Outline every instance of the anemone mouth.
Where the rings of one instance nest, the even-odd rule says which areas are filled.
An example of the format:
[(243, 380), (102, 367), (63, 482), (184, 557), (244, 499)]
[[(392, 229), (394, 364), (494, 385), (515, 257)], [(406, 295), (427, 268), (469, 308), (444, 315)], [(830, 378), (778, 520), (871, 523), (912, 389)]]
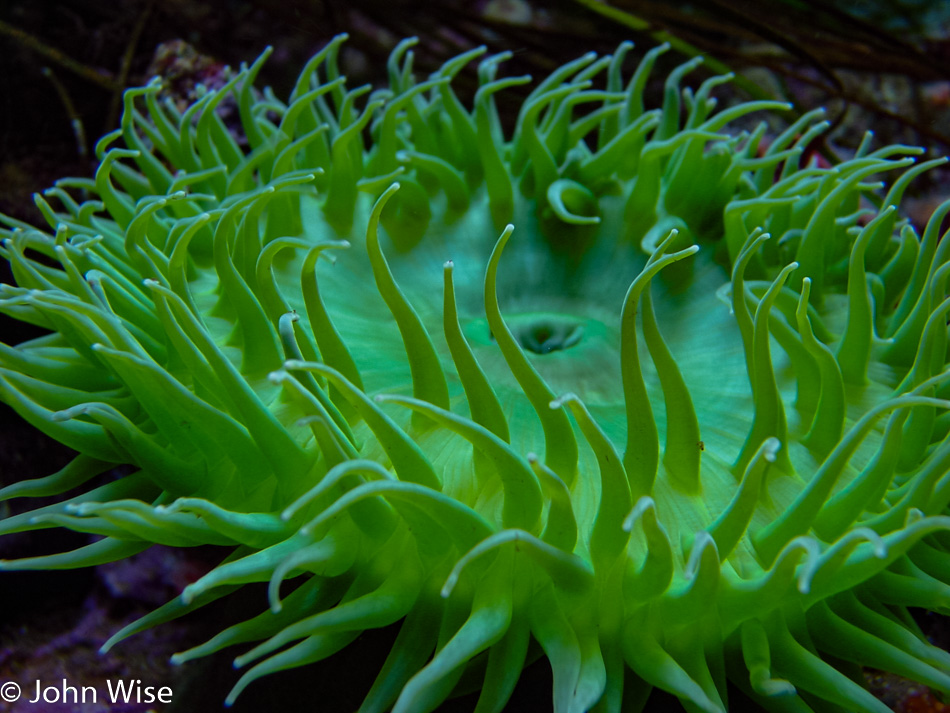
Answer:
[(545, 355), (553, 352), (566, 350), (578, 344), (583, 337), (584, 329), (583, 325), (569, 320), (564, 320), (558, 317), (537, 316), (531, 318), (527, 323), (514, 325), (512, 330), (516, 340), (522, 348), (534, 354)]
[[(579, 345), (584, 338), (585, 326), (582, 321), (573, 316), (555, 313), (540, 312), (511, 315), (507, 318), (509, 328), (513, 336), (521, 348), (535, 355), (545, 355), (567, 350)], [(494, 341), (494, 335), (490, 336)]]

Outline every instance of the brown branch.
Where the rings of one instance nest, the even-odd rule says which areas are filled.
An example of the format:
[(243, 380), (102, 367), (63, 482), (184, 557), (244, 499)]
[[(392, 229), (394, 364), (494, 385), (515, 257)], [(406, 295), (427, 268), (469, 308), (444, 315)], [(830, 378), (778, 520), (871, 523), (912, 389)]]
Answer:
[(110, 130), (116, 124), (125, 87), (128, 83), (129, 74), (135, 51), (153, 4), (153, 0), (147, 0), (130, 34), (128, 42), (120, 64), (119, 72), (110, 102), (107, 117), (106, 129)]
[(112, 91), (123, 86), (106, 72), (89, 67), (71, 58), (55, 48), (48, 45), (33, 35), (21, 29), (0, 20), (0, 34), (6, 35), (29, 49), (38, 53), (62, 67), (97, 85)]

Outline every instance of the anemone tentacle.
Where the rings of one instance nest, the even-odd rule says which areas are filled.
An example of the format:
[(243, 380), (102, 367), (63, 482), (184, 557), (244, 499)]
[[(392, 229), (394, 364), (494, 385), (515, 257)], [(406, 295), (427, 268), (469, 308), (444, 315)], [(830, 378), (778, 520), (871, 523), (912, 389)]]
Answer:
[[(832, 168), (803, 162), (806, 146), (830, 127), (819, 109), (800, 116), (765, 148), (766, 124), (746, 132), (730, 128), (739, 119), (790, 108), (779, 102), (747, 102), (717, 111), (713, 90), (731, 77), (711, 76), (695, 92), (682, 86), (699, 61), (684, 63), (667, 77), (661, 108), (646, 109), (643, 89), (664, 46), (652, 49), (625, 83), (626, 42), (611, 56), (583, 55), (533, 88), (509, 133), (500, 121), (494, 95), (529, 82), (529, 77), (497, 78), (506, 55), (472, 49), (420, 82), (413, 73), (413, 39), (398, 44), (388, 63), (389, 86), (349, 88), (337, 67), (342, 35), (306, 64), (286, 104), (253, 88), (267, 53), (183, 112), (161, 101), (160, 82), (126, 92), (121, 126), (96, 145), (100, 166), (93, 180), (65, 180), (36, 200), (50, 233), (2, 216), (2, 253), (18, 284), (0, 286), (0, 311), (51, 333), (0, 351), (0, 397), (31, 423), (79, 452), (72, 464), (48, 477), (0, 488), (0, 500), (69, 493), (67, 500), (0, 521), (0, 534), (60, 526), (102, 538), (75, 551), (0, 563), (1, 570), (88, 566), (129, 556), (152, 545), (230, 545), (232, 554), (174, 600), (114, 635), (104, 646), (223, 598), (248, 581), (269, 583), (261, 613), (174, 657), (175, 664), (244, 644), (234, 663), (245, 670), (227, 702), (262, 675), (328, 658), (365, 630), (402, 621), (399, 635), (360, 712), (432, 710), (473, 676), (482, 677), (478, 713), (503, 710), (534, 640), (553, 668), (555, 712), (640, 710), (652, 686), (670, 691), (691, 711), (726, 711), (728, 680), (774, 711), (885, 710), (839, 661), (888, 669), (950, 694), (950, 658), (912, 626), (908, 606), (950, 611), (950, 379), (947, 332), (950, 241), (940, 232), (950, 201), (939, 207), (920, 236), (896, 209), (910, 181), (946, 160), (920, 161), (913, 146), (868, 147)], [(471, 109), (451, 87), (467, 64), (482, 57)], [(240, 145), (215, 109), (232, 96), (247, 146)], [(136, 466), (132, 474), (88, 490), (86, 483), (120, 462)]]

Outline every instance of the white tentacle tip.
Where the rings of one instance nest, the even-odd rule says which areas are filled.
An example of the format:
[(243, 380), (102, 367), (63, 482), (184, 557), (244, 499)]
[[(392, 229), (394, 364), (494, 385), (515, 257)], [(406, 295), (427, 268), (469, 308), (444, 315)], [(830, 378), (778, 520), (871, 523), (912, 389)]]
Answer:
[(655, 502), (651, 496), (642, 496), (635, 504), (631, 511), (624, 520), (622, 524), (622, 529), (626, 532), (630, 532), (636, 523), (643, 515), (646, 511), (651, 509), (655, 510), (656, 506)]
[(549, 407), (553, 410), (559, 409), (566, 404), (579, 401), (579, 397), (575, 394), (571, 392), (568, 392), (549, 402)]
[(702, 559), (706, 549), (711, 546), (718, 559), (718, 549), (712, 536), (707, 531), (703, 530), (696, 533), (695, 539), (685, 568), (683, 574), (685, 581), (693, 581), (701, 566)]
[(450, 596), (458, 580), (458, 576), (455, 572), (451, 573), (440, 591), (441, 598), (446, 599)]

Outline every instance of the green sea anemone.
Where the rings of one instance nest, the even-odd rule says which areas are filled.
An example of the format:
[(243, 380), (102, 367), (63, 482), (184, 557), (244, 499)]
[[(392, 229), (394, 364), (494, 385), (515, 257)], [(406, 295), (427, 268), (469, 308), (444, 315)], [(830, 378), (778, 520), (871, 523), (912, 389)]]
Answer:
[[(473, 109), (462, 105), (450, 83), (484, 48), (461, 54), (421, 83), (413, 75), (412, 39), (392, 51), (387, 89), (348, 88), (338, 69), (339, 36), (307, 64), (287, 102), (253, 86), (268, 53), (182, 113), (159, 99), (159, 83), (126, 92), (121, 128), (100, 141), (95, 180), (64, 180), (37, 199), (51, 233), (8, 219), (2, 248), (19, 286), (3, 285), (1, 311), (51, 332), (0, 352), (0, 396), (35, 426), (79, 452), (59, 473), (0, 489), (0, 499), (79, 493), (0, 523), (0, 533), (61, 526), (102, 537), (74, 551), (0, 563), (2, 570), (82, 567), (123, 558), (155, 544), (232, 546), (221, 565), (105, 644), (200, 608), (250, 582), (269, 582), (269, 608), (174, 658), (179, 663), (231, 646), (249, 645), (234, 662), (246, 670), (228, 700), (262, 675), (328, 658), (369, 628), (403, 624), (361, 711), (426, 712), (474, 680), (479, 682), (478, 713), (502, 710), (526, 662), (543, 654), (551, 662), (555, 711), (637, 711), (653, 686), (675, 694), (690, 711), (724, 711), (729, 680), (771, 711), (888, 711), (861, 683), (860, 664), (891, 671), (950, 694), (950, 655), (926, 642), (908, 608), (950, 611), (950, 380), (947, 338), (950, 239), (939, 240), (950, 201), (940, 206), (921, 236), (895, 210), (910, 180), (944, 160), (916, 161), (917, 148), (862, 144), (853, 158), (828, 169), (802, 159), (806, 147), (828, 127), (817, 110), (804, 114), (766, 145), (766, 127), (728, 130), (754, 112), (788, 110), (784, 103), (754, 100), (717, 111), (711, 91), (730, 78), (713, 76), (691, 91), (680, 83), (700, 62), (691, 60), (668, 75), (661, 109), (644, 109), (644, 87), (662, 47), (649, 51), (628, 80), (622, 75), (629, 43), (607, 58), (586, 54), (533, 87), (510, 132), (503, 129), (493, 96), (530, 78), (495, 78), (508, 53), (481, 58)], [(232, 94), (239, 110), (244, 147), (215, 111)], [(82, 487), (117, 464), (133, 464), (132, 474)]]

